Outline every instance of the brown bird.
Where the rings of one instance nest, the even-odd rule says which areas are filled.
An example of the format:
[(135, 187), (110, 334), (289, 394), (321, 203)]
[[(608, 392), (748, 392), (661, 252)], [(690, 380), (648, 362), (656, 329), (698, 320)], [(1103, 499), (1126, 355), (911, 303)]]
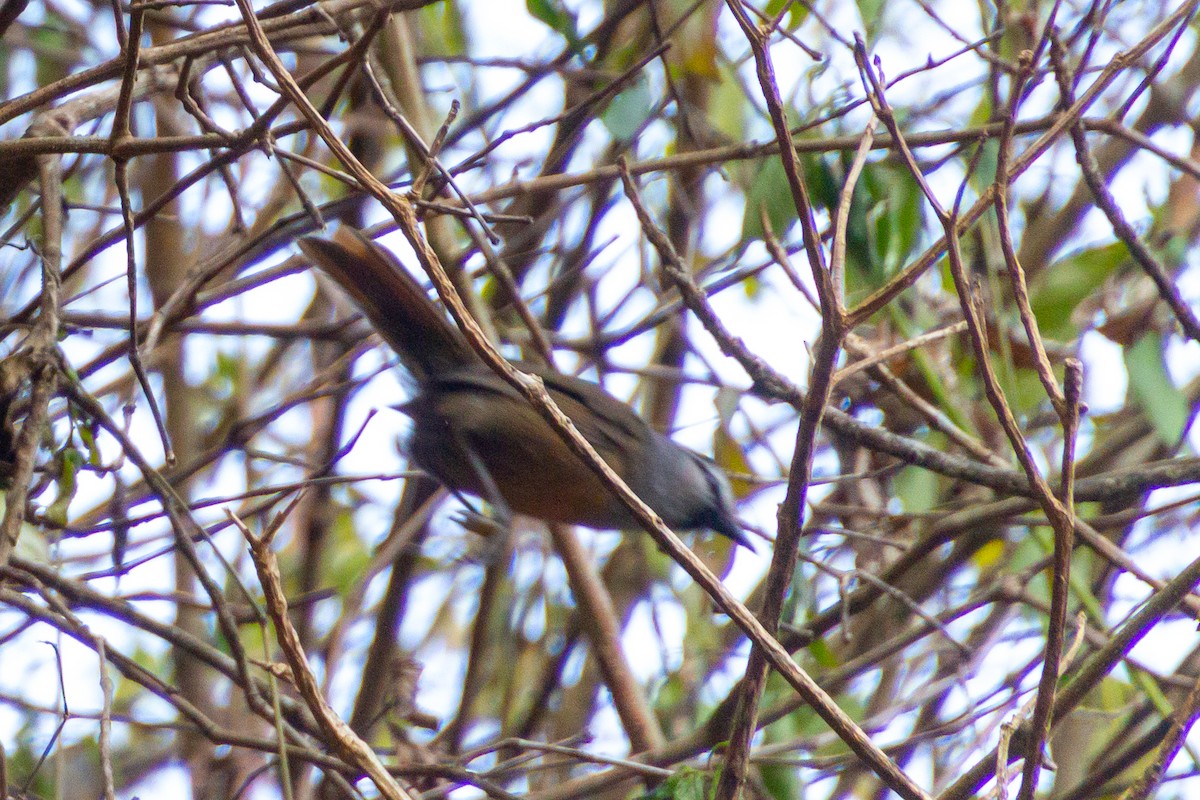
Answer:
[[(477, 495), (500, 507), (551, 522), (573, 523), (601, 529), (638, 527), (631, 514), (516, 390), (484, 364), (459, 331), (392, 254), (358, 232), (342, 226), (331, 240), (307, 236), (298, 242), (302, 251), (346, 292), (399, 357), (418, 385), (414, 399), (398, 407), (414, 421), (407, 451), (414, 462), (453, 491)], [(653, 429), (630, 408), (596, 384), (534, 364), (517, 362), (518, 368), (541, 377), (550, 396), (613, 470), (673, 529), (711, 529), (753, 550), (736, 518), (729, 481), (713, 461), (682, 447)]]

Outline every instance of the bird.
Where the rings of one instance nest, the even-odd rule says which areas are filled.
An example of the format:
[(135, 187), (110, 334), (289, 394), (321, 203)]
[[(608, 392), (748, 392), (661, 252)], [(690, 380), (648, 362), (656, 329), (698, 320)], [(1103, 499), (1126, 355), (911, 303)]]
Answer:
[[(305, 236), (297, 244), (306, 257), (340, 287), (392, 349), (415, 382), (414, 396), (397, 407), (413, 421), (406, 452), (414, 463), (454, 493), (482, 497), (504, 513), (515, 512), (551, 523), (569, 523), (595, 529), (627, 529), (641, 527), (627, 508), (519, 392), (486, 365), (459, 330), (393, 254), (361, 232), (343, 224), (331, 238)], [(754, 549), (736, 516), (734, 496), (728, 478), (714, 461), (680, 445), (651, 427), (632, 408), (596, 384), (538, 364), (514, 361), (514, 366), (541, 378), (550, 396), (602, 458), (667, 525), (676, 530), (712, 530), (749, 549)]]

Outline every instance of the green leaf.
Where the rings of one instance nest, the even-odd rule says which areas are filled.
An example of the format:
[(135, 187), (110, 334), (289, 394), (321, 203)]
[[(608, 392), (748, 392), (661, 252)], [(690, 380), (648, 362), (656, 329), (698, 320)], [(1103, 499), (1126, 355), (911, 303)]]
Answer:
[(77, 476), (80, 468), (86, 459), (80, 451), (73, 448), (64, 448), (59, 454), (59, 474), (56, 481), (57, 492), (55, 500), (45, 509), (45, 517), (55, 524), (65, 526), (67, 522), (67, 514), (69, 506), (77, 491)]
[(1170, 446), (1175, 446), (1183, 435), (1188, 421), (1189, 410), (1187, 401), (1171, 381), (1166, 369), (1161, 336), (1154, 331), (1142, 337), (1138, 342), (1125, 350), (1125, 363), (1128, 374), (1129, 391), (1141, 406), (1161, 439)]
[(664, 55), (673, 78), (697, 78), (709, 81), (715, 81), (721, 78), (718, 65), (720, 52), (717, 42), (717, 28), (714, 17), (710, 11), (699, 11), (691, 0), (672, 0), (671, 16), (679, 13), (686, 14), (674, 25), (675, 31), (671, 38), (673, 47)]
[(9, 82), (10, 66), (10, 50), (7, 48), (0, 48), (0, 97), (11, 97), (12, 93)]
[[(787, 742), (793, 742), (814, 732), (812, 723), (816, 723), (817, 729), (824, 724), (811, 709), (806, 707), (798, 712), (785, 715), (775, 722), (765, 727), (763, 731), (763, 740), (765, 745), (776, 745)], [(767, 762), (759, 765), (763, 783), (766, 788), (768, 796), (782, 800), (790, 800), (804, 797), (804, 787), (798, 771), (791, 765), (784, 762)]]
[[(873, 162), (867, 164), (855, 188), (846, 222), (846, 268), (847, 292), (852, 297), (860, 296), (879, 287), (907, 261), (921, 234), (924, 222), (924, 200), (920, 187), (906, 168), (885, 162)], [(844, 176), (850, 169), (853, 159), (847, 154), (838, 162), (815, 158), (805, 159), (805, 175), (815, 205), (829, 209), (839, 206), (844, 185)]]
[(80, 51), (69, 32), (76, 26), (51, 8), (47, 8), (45, 18), (41, 24), (26, 27), (34, 52), (39, 54), (35, 61), (36, 82), (40, 86), (45, 86), (62, 78), (71, 72), (72, 60)]
[(812, 641), (806, 648), (815, 661), (821, 666), (827, 669), (831, 669), (839, 666), (839, 661), (836, 655), (823, 639), (817, 638)]
[(467, 53), (467, 38), (466, 29), (459, 4), (453, 0), (446, 0), (445, 2), (430, 4), (420, 10), (420, 31), (428, 49), (443, 55), (461, 56)]
[(244, 364), (242, 359), (232, 354), (224, 352), (218, 352), (216, 358), (216, 364), (215, 375), (220, 378), (232, 386), (236, 386), (238, 379), (244, 368)]
[(72, 425), (73, 430), (78, 436), (81, 443), (88, 454), (88, 462), (92, 467), (100, 468), (102, 464), (102, 459), (98, 444), (95, 437), (95, 433), (98, 423), (88, 418), (78, 407), (71, 403), (68, 407), (68, 412)]
[(876, 32), (880, 30), (883, 22), (883, 11), (885, 7), (885, 0), (859, 0), (856, 4), (859, 10), (868, 41), (874, 41)]
[(889, 276), (897, 272), (903, 264), (907, 262), (919, 239), (924, 223), (925, 202), (920, 186), (907, 169), (899, 169), (892, 165), (884, 165), (884, 169), (871, 170), (880, 178), (881, 188), (876, 192), (877, 204), (870, 212), (875, 218), (873, 255), (881, 270), (883, 276)]
[(779, 159), (773, 157), (765, 160), (747, 186), (742, 236), (744, 240), (761, 239), (766, 235), (762, 221), (762, 214), (764, 210), (775, 236), (783, 238), (797, 217), (783, 165)]
[(792, 2), (792, 0), (770, 0), (766, 7), (766, 15), (774, 19), (787, 6), (788, 13), (783, 25), (789, 32), (793, 32), (809, 18), (807, 5), (803, 3)]
[(718, 131), (733, 141), (743, 141), (747, 138), (746, 122), (748, 105), (745, 92), (734, 71), (729, 65), (722, 63), (718, 65), (718, 79), (711, 87), (710, 101), (706, 111), (709, 123)]
[(698, 770), (685, 770), (678, 775), (678, 779), (673, 796), (676, 800), (706, 800), (708, 793), (708, 787), (710, 783), (710, 776)]
[(100, 467), (102, 462), (98, 446), (95, 439), (95, 432), (91, 425), (85, 423), (78, 426), (77, 430), (81, 441), (87, 450), (89, 455), (88, 460), (91, 465), (95, 467)]
[(1071, 323), (1072, 315), (1079, 303), (1094, 293), (1099, 285), (1129, 256), (1124, 244), (1117, 242), (1111, 244), (1079, 252), (1041, 271), (1029, 285), (1031, 306), (1042, 334), (1053, 339), (1068, 340), (1073, 338), (1079, 333)]
[(349, 594), (360, 581), (369, 564), (370, 557), (355, 527), (353, 515), (349, 509), (340, 509), (331, 528), (331, 539), (323, 565), (322, 578), (342, 595)]
[(722, 388), (717, 391), (714, 402), (720, 422), (714, 433), (712, 447), (713, 459), (729, 476), (734, 495), (739, 499), (745, 499), (767, 487), (760, 484), (736, 477), (740, 475), (751, 475), (754, 471), (739, 440), (731, 431), (729, 427), (736, 412), (742, 395), (740, 391)]
[(660, 784), (652, 791), (642, 796), (642, 800), (706, 800), (709, 795), (709, 789), (714, 783), (713, 776), (709, 773), (690, 767), (684, 767)]
[(1088, 709), (1115, 712), (1127, 711), (1131, 704), (1141, 699), (1141, 695), (1129, 682), (1109, 675), (1102, 680), (1098, 687), (1088, 694)]
[(531, 15), (544, 23), (566, 39), (572, 50), (578, 50), (581, 41), (577, 28), (575, 17), (558, 0), (526, 0), (526, 6)]
[(801, 778), (799, 772), (794, 766), (784, 763), (764, 763), (759, 767), (765, 787), (769, 796), (778, 800), (791, 800), (804, 797), (804, 789), (806, 785)]
[(970, 178), (972, 185), (982, 192), (994, 183), (998, 166), (999, 146), (998, 141), (991, 139), (983, 143)]
[(645, 123), (652, 110), (652, 99), (645, 79), (639, 76), (632, 84), (618, 93), (602, 114), (601, 119), (616, 139), (631, 140)]
[[(801, 162), (805, 181), (815, 208), (833, 209), (837, 207), (844, 181), (841, 175), (835, 175), (830, 158), (819, 154), (801, 154)], [(799, 114), (793, 114), (793, 118), (799, 118)]]
[(894, 485), (897, 497), (901, 500), (904, 511), (910, 514), (916, 514), (933, 510), (939, 502), (938, 488), (939, 478), (930, 470), (916, 467), (908, 467), (900, 471), (894, 478)]

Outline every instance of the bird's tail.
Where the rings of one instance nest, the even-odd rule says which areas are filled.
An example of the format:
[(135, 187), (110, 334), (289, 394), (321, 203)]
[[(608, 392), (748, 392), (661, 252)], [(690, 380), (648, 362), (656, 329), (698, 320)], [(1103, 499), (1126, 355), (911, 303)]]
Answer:
[(398, 355), (405, 366), (419, 380), (476, 363), (477, 357), (460, 332), (392, 254), (357, 231), (342, 225), (331, 239), (304, 236), (297, 243), (305, 255), (343, 289)]

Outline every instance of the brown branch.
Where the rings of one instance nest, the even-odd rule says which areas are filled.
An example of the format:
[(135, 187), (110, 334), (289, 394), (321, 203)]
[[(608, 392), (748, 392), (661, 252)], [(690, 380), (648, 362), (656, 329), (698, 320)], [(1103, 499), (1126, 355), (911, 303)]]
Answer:
[[(767, 34), (752, 23), (739, 0), (728, 0), (727, 4), (751, 48), (759, 84), (780, 149), (780, 157), (798, 217), (821, 312), (822, 331), (810, 365), (809, 388), (800, 408), (800, 422), (790, 467), (787, 491), (778, 513), (779, 529), (766, 579), (759, 619), (772, 637), (777, 633), (779, 618), (796, 568), (803, 516), (816, 448), (816, 437), (833, 388), (833, 375), (848, 327), (844, 311), (844, 299), (839, 293), (839, 277), (843, 274), (845, 249), (837, 234), (832, 250), (837, 260), (826, 268), (812, 207), (767, 46)], [(725, 762), (716, 791), (717, 800), (732, 800), (738, 796), (745, 781), (752, 737), (757, 727), (758, 705), (765, 685), (769, 660), (761, 646), (752, 647), (742, 684)], [(925, 797), (924, 791), (868, 740), (860, 741), (822, 714), (834, 729), (890, 789), (907, 798)], [(874, 124), (865, 133), (855, 158), (861, 169)], [(852, 176), (842, 197), (852, 194), (854, 182)]]
[[(42, 286), (40, 297), (40, 313), (25, 343), (24, 359), (31, 386), (29, 407), (14, 446), (13, 465), (3, 521), (0, 525), (0, 568), (7, 564), (17, 544), (25, 518), (30, 482), (50, 403), (58, 382), (57, 340), (61, 302), (61, 277), (62, 241), (65, 234), (62, 201), (62, 164), (58, 155), (37, 156), (43, 205)], [(40, 123), (51, 128), (58, 124), (50, 117)]]
[[(1152, 595), (1146, 603), (1124, 623), (1118, 632), (1082, 666), (1071, 680), (1058, 694), (1051, 716), (1051, 720), (1061, 720), (1074, 710), (1085, 697), (1120, 663), (1139, 641), (1189, 594), (1200, 581), (1200, 558), (1187, 566), (1160, 591)], [(993, 749), (938, 796), (936, 800), (964, 800), (975, 795), (986, 781), (994, 774), (997, 752)], [(1009, 762), (1026, 755), (1025, 736), (1021, 735), (1015, 739), (1008, 757)]]
[[(237, 0), (258, 56), (265, 62), (283, 90), (343, 164), (393, 216), (458, 325), (487, 364), (526, 397), (592, 470), (596, 471), (659, 544), (765, 652), (767, 660), (810, 702), (820, 715), (846, 739), (854, 751), (881, 770), (894, 770), (886, 758), (857, 726), (790, 657), (784, 649), (716, 577), (609, 468), (554, 403), (537, 378), (515, 370), (496, 351), (469, 313), (437, 258), (419, 232), (412, 204), (392, 193), (357, 160), (316, 111), (272, 49), (246, 0)], [(917, 790), (904, 793), (911, 798), (925, 796)]]
[[(1082, 117), (1083, 112), (1099, 99), (1105, 89), (1153, 47), (1173, 32), (1182, 21), (1192, 16), (1200, 2), (1190, 0), (1157, 25), (1135, 45), (1117, 54), (1101, 71), (1086, 91), (1065, 111), (1055, 116), (1039, 138), (1014, 160), (1006, 179), (1009, 183), (1022, 174), (1038, 159), (1074, 124)], [(948, 239), (943, 237), (919, 256), (887, 284), (874, 292), (849, 313), (847, 324), (852, 327), (865, 321), (909, 287), (945, 254)], [(995, 204), (994, 187), (989, 187), (969, 209), (957, 214), (953, 235), (962, 236)], [(892, 146), (896, 147), (902, 144), (893, 139)]]
[[(280, 43), (301, 40), (314, 35), (328, 35), (338, 32), (332, 18), (348, 11), (373, 4), (367, 0), (330, 0), (322, 6), (280, 16), (273, 14), (272, 7), (264, 8), (262, 28)], [(157, 66), (188, 57), (197, 57), (251, 43), (245, 24), (228, 23), (183, 37), (168, 44), (142, 49), (139, 62), (142, 67)], [(0, 125), (20, 115), (87, 87), (120, 77), (125, 67), (125, 58), (118, 57), (91, 68), (75, 73), (28, 93), (0, 103)], [(387, 7), (396, 11), (418, 8), (430, 4), (434, 0), (392, 0)], [(278, 5), (286, 5), (291, 0), (283, 0)]]
[(1198, 678), (1184, 700), (1171, 715), (1169, 726), (1159, 745), (1157, 753), (1134, 783), (1121, 796), (1121, 800), (1147, 800), (1163, 782), (1168, 767), (1185, 744), (1187, 735), (1200, 716), (1200, 678)]
[(341, 751), (344, 757), (372, 779), (382, 796), (391, 800), (412, 800), (412, 795), (399, 785), (379, 760), (373, 750), (334, 712), (325, 699), (309, 665), (303, 646), (289, 618), (287, 601), (282, 589), (278, 563), (270, 546), (276, 529), (270, 529), (263, 537), (257, 537), (229, 510), (229, 518), (241, 531), (250, 547), (256, 571), (264, 592), (266, 608), (274, 626), (278, 642), (287, 660), (293, 681), (331, 746)]
[(579, 605), (581, 627), (589, 639), (604, 681), (612, 695), (614, 706), (630, 742), (631, 752), (635, 754), (663, 747), (667, 740), (645, 692), (634, 675), (621, 642), (621, 626), (614, 602), (590, 558), (574, 531), (563, 525), (549, 525), (551, 538), (566, 570), (571, 591)]
[[(1132, 259), (1153, 282), (1161, 298), (1171, 309), (1178, 323), (1187, 337), (1200, 342), (1200, 318), (1182, 295), (1175, 281), (1126, 219), (1117, 202), (1099, 172), (1082, 126), (1075, 122), (1070, 128), (1076, 159), (1082, 176), (1098, 207), (1105, 215), (1117, 238), (1126, 245)], [(1065, 92), (1064, 99), (1070, 100), (1070, 80), (1064, 65), (1059, 57), (1056, 61), (1056, 73), (1059, 77), (1060, 90)], [(1051, 53), (1060, 52), (1056, 46)]]

